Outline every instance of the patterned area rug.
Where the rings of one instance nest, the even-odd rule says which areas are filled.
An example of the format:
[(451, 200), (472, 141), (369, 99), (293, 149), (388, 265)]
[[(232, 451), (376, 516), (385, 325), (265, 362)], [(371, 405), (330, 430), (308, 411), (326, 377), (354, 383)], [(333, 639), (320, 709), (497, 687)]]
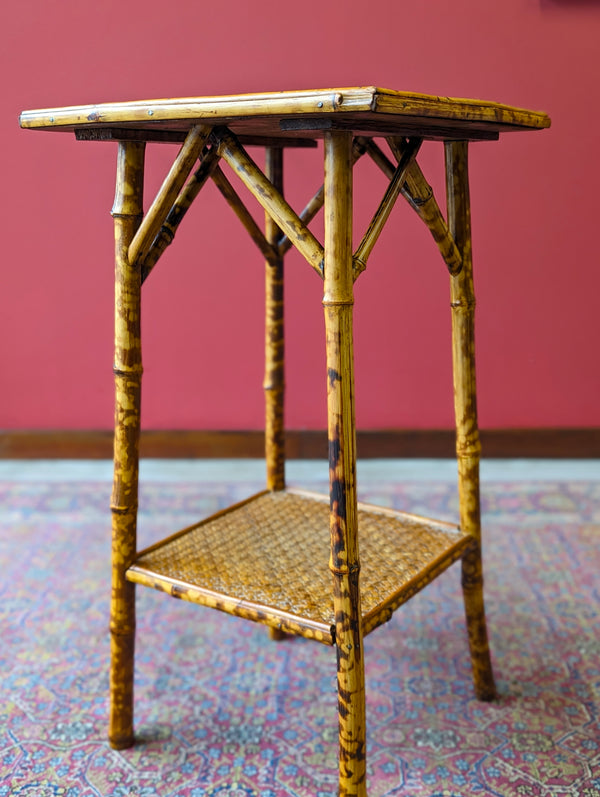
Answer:
[[(328, 797), (337, 793), (335, 659), (332, 649), (300, 638), (272, 643), (265, 628), (139, 588), (136, 687), (136, 747), (122, 752), (111, 751), (106, 741), (108, 664), (109, 530), (107, 483), (0, 483), (0, 631), (0, 796), (109, 797)], [(486, 590), (492, 653), (501, 698), (487, 705), (473, 699), (457, 565), (399, 610), (391, 622), (368, 637), (365, 644), (369, 734), (369, 796), (444, 797), (503, 795), (534, 797), (600, 797), (600, 482), (484, 484)], [(141, 491), (140, 543), (145, 545), (259, 489), (263, 485), (240, 483), (233, 485), (152, 483)], [(411, 485), (378, 484), (361, 498), (445, 520), (458, 517), (453, 485), (416, 483)]]

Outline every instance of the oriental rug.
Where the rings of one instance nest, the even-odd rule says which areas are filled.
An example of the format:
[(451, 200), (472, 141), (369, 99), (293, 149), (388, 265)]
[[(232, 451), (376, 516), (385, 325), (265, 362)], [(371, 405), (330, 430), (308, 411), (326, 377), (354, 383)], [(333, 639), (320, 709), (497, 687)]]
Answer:
[[(106, 741), (109, 643), (107, 626), (110, 585), (109, 485), (103, 481), (0, 483), (0, 797), (256, 797), (332, 797), (337, 791), (337, 729), (334, 651), (301, 638), (272, 643), (265, 628), (139, 588), (135, 702), (137, 745), (128, 751), (113, 752)], [(455, 565), (397, 612), (391, 622), (366, 638), (369, 797), (465, 797), (469, 796), (600, 797), (600, 482), (532, 482), (483, 484), (486, 591), (490, 639), (500, 698), (489, 705), (473, 699), (458, 569)], [(229, 484), (153, 482), (141, 488), (140, 535), (143, 546), (263, 487), (244, 481)], [(441, 519), (457, 519), (456, 490), (448, 483), (381, 484), (368, 487), (360, 498)]]

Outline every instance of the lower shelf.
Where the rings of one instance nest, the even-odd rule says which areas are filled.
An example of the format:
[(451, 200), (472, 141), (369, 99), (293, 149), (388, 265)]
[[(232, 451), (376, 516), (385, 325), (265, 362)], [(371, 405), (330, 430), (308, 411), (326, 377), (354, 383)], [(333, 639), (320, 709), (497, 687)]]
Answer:
[[(328, 644), (336, 643), (332, 590), (332, 576), (329, 570), (329, 497), (291, 490), (260, 493), (168, 538), (139, 553), (134, 564), (127, 571), (128, 580), (166, 592), (176, 597), (220, 610)], [(391, 618), (392, 612), (453, 563), (471, 543), (471, 538), (453, 525), (359, 503), (358, 521), (361, 570), (360, 578), (363, 630), (366, 634)]]

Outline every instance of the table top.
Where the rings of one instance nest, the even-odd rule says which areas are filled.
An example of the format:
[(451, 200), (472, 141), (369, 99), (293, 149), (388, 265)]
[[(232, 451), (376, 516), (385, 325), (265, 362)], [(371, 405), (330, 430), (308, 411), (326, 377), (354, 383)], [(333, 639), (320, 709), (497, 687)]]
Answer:
[(22, 128), (75, 132), (78, 138), (99, 139), (138, 138), (142, 140), (180, 140), (192, 126), (199, 124), (225, 125), (240, 135), (315, 139), (332, 129), (352, 130), (357, 135), (390, 135), (417, 136), (433, 139), (496, 139), (501, 132), (543, 129), (551, 125), (547, 114), (486, 101), (433, 96), (372, 87), (349, 88), (278, 92), (109, 103), (25, 111), (19, 116)]

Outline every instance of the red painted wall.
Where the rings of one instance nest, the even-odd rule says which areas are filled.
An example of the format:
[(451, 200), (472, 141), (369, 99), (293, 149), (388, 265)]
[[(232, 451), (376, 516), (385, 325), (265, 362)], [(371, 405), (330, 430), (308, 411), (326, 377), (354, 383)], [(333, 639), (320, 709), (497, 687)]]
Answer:
[[(481, 424), (488, 427), (599, 426), (600, 422), (598, 205), (599, 163), (598, 43), (600, 39), (600, 3), (589, 0), (508, 0), (492, 4), (474, 0), (370, 3), (263, 0), (217, 4), (123, 0), (20, 0), (4, 7), (0, 63), (3, 80), (1, 126), (3, 253), (0, 328), (1, 387), (0, 428), (106, 428), (112, 426), (112, 223), (109, 213), (114, 193), (115, 144), (76, 143), (72, 136), (19, 130), (16, 120), (20, 109), (116, 100), (369, 84), (414, 91), (484, 98), (547, 111), (554, 121), (549, 132), (505, 135), (500, 142), (472, 144), (471, 168)], [(144, 425), (148, 428), (260, 428), (262, 424), (262, 262), (259, 254), (213, 187), (208, 185), (144, 290)], [(408, 207), (398, 206), (356, 288), (357, 420), (362, 428), (452, 426), (452, 413), (447, 273), (428, 233)], [(292, 253), (288, 263), (288, 426), (318, 428), (325, 426), (323, 325), (320, 281), (300, 257)], [(287, 156), (287, 193), (299, 210), (320, 182), (322, 153), (296, 152)], [(356, 168), (356, 230), (359, 237), (385, 189), (381, 174), (364, 158)], [(176, 150), (165, 145), (148, 149), (148, 189), (158, 186)], [(442, 147), (425, 145), (421, 163), (443, 205)]]

